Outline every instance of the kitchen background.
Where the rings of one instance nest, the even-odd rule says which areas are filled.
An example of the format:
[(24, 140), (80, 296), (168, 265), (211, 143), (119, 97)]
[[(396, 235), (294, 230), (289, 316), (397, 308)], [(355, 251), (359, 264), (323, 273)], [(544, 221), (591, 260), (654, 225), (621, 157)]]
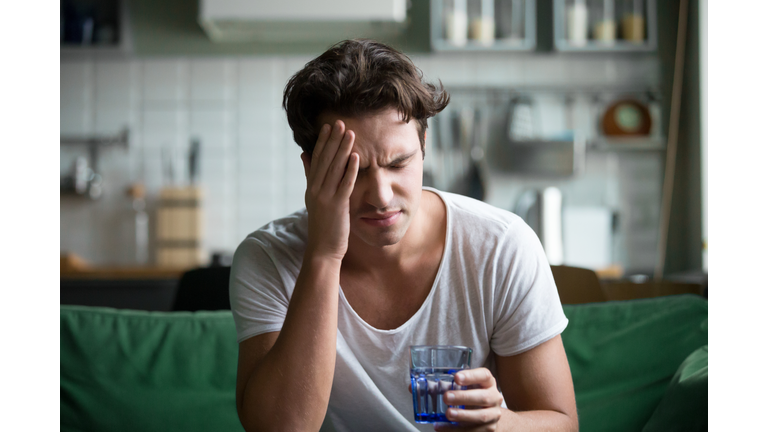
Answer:
[[(62, 184), (60, 207), (61, 254), (75, 254), (92, 266), (133, 267), (160, 263), (158, 234), (160, 214), (169, 201), (162, 191), (169, 186), (198, 185), (202, 193), (198, 201), (201, 220), (199, 264), (208, 264), (214, 254), (225, 262), (246, 235), (273, 219), (302, 208), (305, 182), (298, 146), (294, 143), (281, 106), (282, 90), (288, 78), (333, 41), (212, 42), (198, 22), (203, 8), (194, 0), (163, 1), (134, 0), (114, 3), (111, 32), (91, 23), (90, 46), (83, 46), (67, 25), (95, 2), (62, 2), (60, 165)], [(569, 32), (581, 5), (589, 8), (615, 2), (527, 1), (534, 14), (521, 24), (520, 40), (498, 50), (482, 46), (482, 35), (457, 48), (448, 31), (438, 31), (454, 2), (412, 0), (405, 30), (381, 39), (405, 51), (430, 82), (442, 81), (454, 98), (448, 110), (429, 123), (424, 183), (478, 197), (499, 207), (521, 213), (527, 200), (560, 205), (560, 246), (546, 245), (552, 262), (612, 271), (611, 275), (652, 274), (656, 259), (679, 2), (640, 1), (648, 33), (639, 47), (627, 49), (618, 32), (612, 50)], [(676, 170), (665, 272), (669, 274), (707, 270), (702, 259), (702, 174), (700, 156), (698, 1), (689, 6), (685, 71)], [(613, 102), (630, 97), (648, 106), (652, 128), (641, 140), (610, 140), (600, 119)], [(498, 147), (505, 134), (512, 141), (525, 142), (558, 163), (505, 164)], [(544, 220), (528, 211), (531, 223)], [(189, 165), (197, 168), (191, 181)], [(526, 2), (509, 1), (513, 8)]]

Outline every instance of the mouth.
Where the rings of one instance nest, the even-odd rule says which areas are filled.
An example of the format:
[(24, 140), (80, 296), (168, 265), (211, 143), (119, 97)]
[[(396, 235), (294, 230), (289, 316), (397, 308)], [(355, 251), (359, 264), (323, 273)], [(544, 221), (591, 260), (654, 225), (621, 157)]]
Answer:
[(394, 212), (389, 212), (381, 214), (374, 214), (362, 217), (360, 219), (367, 224), (372, 226), (379, 227), (387, 227), (393, 225), (397, 221), (399, 217), (402, 213), (401, 211), (396, 211)]

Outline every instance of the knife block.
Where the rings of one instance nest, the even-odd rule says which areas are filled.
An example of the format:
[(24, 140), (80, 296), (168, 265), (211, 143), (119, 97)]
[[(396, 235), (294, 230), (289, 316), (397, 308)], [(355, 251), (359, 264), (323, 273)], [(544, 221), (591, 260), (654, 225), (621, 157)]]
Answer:
[(188, 187), (169, 187), (161, 189), (157, 217), (156, 241), (157, 247), (157, 265), (164, 267), (177, 267), (190, 268), (202, 265), (205, 259), (202, 247), (202, 228), (203, 222), (202, 205), (202, 190), (198, 187), (192, 186)]

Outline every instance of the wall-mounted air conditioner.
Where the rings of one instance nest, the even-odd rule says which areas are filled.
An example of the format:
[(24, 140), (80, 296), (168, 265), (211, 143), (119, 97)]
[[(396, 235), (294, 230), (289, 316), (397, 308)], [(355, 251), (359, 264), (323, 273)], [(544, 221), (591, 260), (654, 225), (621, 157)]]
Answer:
[(395, 36), (405, 29), (408, 0), (332, 0), (326, 1), (310, 0), (200, 0), (199, 15), (199, 23), (213, 42), (246, 42), (250, 41), (295, 43), (300, 42), (333, 42), (350, 38), (363, 37), (376, 39)]

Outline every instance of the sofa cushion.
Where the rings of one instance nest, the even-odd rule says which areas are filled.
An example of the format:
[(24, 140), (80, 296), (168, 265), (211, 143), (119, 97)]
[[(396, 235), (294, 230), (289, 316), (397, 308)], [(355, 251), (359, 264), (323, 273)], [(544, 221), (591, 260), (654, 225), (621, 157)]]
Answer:
[[(646, 299), (577, 305), (564, 305), (564, 310), (570, 321), (562, 336), (573, 378), (579, 416), (580, 430), (589, 432), (610, 431), (641, 431), (651, 417), (683, 360), (696, 349), (708, 343), (707, 330), (708, 304), (705, 298), (695, 295), (680, 295)], [(706, 410), (699, 415), (707, 415)]]
[[(231, 311), (153, 312), (61, 305), (60, 332), (60, 418), (62, 431), (242, 431), (235, 409), (235, 388), (238, 346)], [(691, 352), (707, 343), (707, 301), (700, 296), (684, 295), (649, 299), (563, 306), (570, 321), (562, 336), (573, 376), (581, 431), (640, 431), (650, 419), (681, 363)]]
[(60, 425), (62, 431), (242, 431), (235, 408), (235, 387), (238, 347), (231, 311), (193, 312), (152, 312), (76, 306), (60, 306)]

